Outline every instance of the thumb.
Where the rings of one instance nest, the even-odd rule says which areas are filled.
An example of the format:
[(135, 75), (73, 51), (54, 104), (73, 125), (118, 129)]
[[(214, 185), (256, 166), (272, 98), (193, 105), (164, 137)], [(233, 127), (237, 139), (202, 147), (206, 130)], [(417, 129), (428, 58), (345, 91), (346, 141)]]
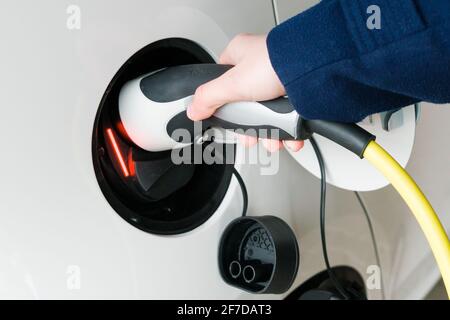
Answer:
[(202, 120), (210, 117), (218, 108), (227, 103), (239, 100), (238, 91), (237, 93), (233, 67), (221, 76), (213, 80), (198, 87), (194, 95), (192, 103), (187, 110), (187, 114), (190, 119), (196, 121)]

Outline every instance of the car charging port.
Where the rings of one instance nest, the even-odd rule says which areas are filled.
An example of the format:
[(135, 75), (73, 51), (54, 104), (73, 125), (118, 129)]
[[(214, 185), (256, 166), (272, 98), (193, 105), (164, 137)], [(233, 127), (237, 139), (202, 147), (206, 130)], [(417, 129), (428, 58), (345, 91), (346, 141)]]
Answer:
[[(92, 141), (92, 150), (94, 170), (101, 190), (109, 203), (120, 216), (133, 225), (147, 232), (158, 234), (176, 234), (190, 231), (205, 222), (217, 210), (229, 186), (233, 169), (233, 163), (223, 164), (215, 163), (211, 164), (191, 162), (176, 164), (171, 160), (171, 151), (149, 152), (138, 147), (129, 139), (120, 121), (118, 113), (118, 99), (121, 88), (126, 82), (137, 77), (165, 67), (177, 65), (197, 63), (214, 63), (213, 59), (201, 46), (187, 39), (172, 38), (161, 40), (148, 45), (133, 55), (123, 65), (109, 84), (100, 103), (95, 120)], [(212, 142), (206, 142), (200, 148), (207, 148)], [(228, 148), (220, 148), (226, 154)], [(183, 149), (179, 152), (191, 151)]]

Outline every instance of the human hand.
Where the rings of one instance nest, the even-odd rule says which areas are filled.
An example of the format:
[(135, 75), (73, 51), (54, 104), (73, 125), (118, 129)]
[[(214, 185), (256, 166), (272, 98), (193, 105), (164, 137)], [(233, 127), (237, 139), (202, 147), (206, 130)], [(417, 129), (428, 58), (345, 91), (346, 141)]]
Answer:
[[(210, 117), (218, 108), (227, 103), (239, 101), (264, 101), (277, 98), (286, 94), (285, 90), (271, 64), (266, 43), (266, 35), (262, 35), (240, 34), (233, 39), (219, 58), (219, 63), (233, 65), (235, 66), (218, 78), (202, 85), (196, 91), (193, 100), (192, 105), (188, 107), (187, 113), (189, 118), (195, 121), (203, 120)], [(272, 152), (280, 149), (283, 145), (282, 141), (266, 139), (262, 139), (265, 147)], [(299, 151), (303, 146), (303, 141), (285, 141), (286, 146), (293, 151)], [(248, 136), (242, 136), (241, 140), (245, 146), (251, 146), (257, 143), (257, 138)]]

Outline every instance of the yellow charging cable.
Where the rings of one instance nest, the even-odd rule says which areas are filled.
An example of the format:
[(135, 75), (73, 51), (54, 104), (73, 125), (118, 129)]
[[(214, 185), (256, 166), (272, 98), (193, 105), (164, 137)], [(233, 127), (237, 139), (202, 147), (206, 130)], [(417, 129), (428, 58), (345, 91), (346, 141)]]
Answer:
[(397, 161), (378, 144), (374, 141), (371, 141), (365, 150), (363, 156), (386, 177), (403, 198), (414, 215), (422, 229), (427, 239), (439, 267), (449, 298), (450, 300), (450, 242), (444, 229), (439, 219), (431, 205), (425, 196), (415, 182), (403, 168), (399, 165)]

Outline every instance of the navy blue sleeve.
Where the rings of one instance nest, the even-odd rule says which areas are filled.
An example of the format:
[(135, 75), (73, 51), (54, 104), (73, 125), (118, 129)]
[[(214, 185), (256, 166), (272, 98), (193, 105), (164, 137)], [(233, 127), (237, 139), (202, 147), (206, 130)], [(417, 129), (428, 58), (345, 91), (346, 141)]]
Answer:
[[(267, 39), (268, 50), (273, 67), (285, 87), (290, 100), (301, 115), (308, 119), (321, 119), (348, 122), (357, 122), (370, 114), (402, 107), (421, 101), (440, 103), (450, 102), (450, 0), (327, 0), (279, 25), (270, 32)], [(366, 11), (371, 4), (380, 7), (381, 29), (371, 29), (367, 27), (367, 19), (372, 15)]]

